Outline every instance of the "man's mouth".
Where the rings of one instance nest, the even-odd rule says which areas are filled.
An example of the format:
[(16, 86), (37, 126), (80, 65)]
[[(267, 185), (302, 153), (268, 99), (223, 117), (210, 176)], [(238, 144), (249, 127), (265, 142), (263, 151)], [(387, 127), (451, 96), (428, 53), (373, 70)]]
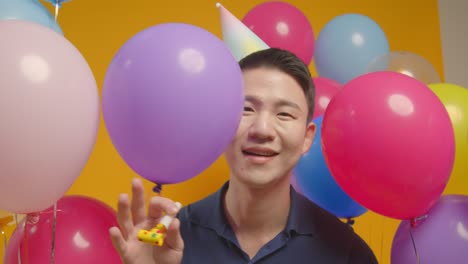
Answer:
[(242, 151), (244, 155), (254, 156), (261, 157), (272, 157), (278, 155), (278, 153), (272, 150), (264, 149), (247, 149)]

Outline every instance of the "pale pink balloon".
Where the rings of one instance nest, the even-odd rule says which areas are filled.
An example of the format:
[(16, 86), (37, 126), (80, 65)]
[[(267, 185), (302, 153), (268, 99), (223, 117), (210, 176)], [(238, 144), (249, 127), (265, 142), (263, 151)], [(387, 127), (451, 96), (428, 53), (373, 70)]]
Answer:
[(34, 23), (18, 20), (0, 21), (0, 35), (2, 39), (0, 44), (0, 121), (2, 125), (0, 131), (0, 209), (18, 213), (37, 212), (49, 207), (67, 192), (86, 164), (93, 149), (99, 124), (99, 97), (95, 79), (89, 66), (79, 51), (67, 39), (48, 28)]

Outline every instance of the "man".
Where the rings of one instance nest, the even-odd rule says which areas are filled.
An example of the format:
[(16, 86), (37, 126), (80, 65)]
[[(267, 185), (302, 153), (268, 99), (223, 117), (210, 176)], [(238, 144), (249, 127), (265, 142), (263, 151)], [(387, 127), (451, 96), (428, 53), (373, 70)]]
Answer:
[[(243, 115), (236, 135), (224, 153), (230, 168), (230, 179), (217, 193), (184, 208), (178, 213), (174, 202), (164, 197), (153, 197), (146, 214), (143, 188), (140, 180), (134, 180), (132, 188), (133, 198), (131, 203), (126, 195), (120, 195), (118, 206), (118, 216), (121, 230), (115, 227), (110, 230), (113, 242), (125, 264), (214, 263), (232, 264), (237, 263), (257, 263), (262, 264), (285, 263), (355, 263), (370, 264), (377, 263), (375, 256), (367, 245), (349, 226), (294, 191), (290, 184), (291, 173), (299, 159), (311, 146), (315, 133), (315, 125), (310, 122), (314, 107), (315, 90), (308, 68), (299, 58), (287, 51), (272, 48), (253, 53), (240, 61), (245, 85), (245, 102)], [(152, 246), (138, 241), (136, 235), (139, 229), (150, 229), (164, 213), (178, 216), (171, 224), (163, 247)]]

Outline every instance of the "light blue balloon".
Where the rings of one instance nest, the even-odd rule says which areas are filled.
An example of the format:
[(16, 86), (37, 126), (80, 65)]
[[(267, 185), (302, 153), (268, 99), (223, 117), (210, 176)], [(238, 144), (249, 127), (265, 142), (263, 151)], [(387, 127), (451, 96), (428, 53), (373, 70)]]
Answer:
[(346, 14), (336, 17), (325, 25), (325, 26), (320, 32), (316, 42), (314, 57), (316, 68), (318, 75), (335, 80), (343, 84), (365, 73), (370, 61), (389, 52), (389, 46), (387, 38), (381, 27), (374, 21), (366, 16), (358, 14)]
[(60, 27), (55, 20), (54, 16), (37, 0), (0, 0), (0, 20), (7, 20), (11, 19), (24, 20), (37, 23), (49, 28), (53, 30), (62, 35), (64, 35)]
[(329, 212), (340, 218), (352, 218), (361, 215), (368, 210), (356, 202), (342, 190), (342, 188), (338, 185), (330, 172), (325, 160), (321, 145), (321, 131), (323, 116), (319, 116), (312, 121), (316, 124), (316, 135), (309, 151), (303, 155), (294, 169), (294, 173), (296, 177), (297, 184), (304, 195), (310, 200)]

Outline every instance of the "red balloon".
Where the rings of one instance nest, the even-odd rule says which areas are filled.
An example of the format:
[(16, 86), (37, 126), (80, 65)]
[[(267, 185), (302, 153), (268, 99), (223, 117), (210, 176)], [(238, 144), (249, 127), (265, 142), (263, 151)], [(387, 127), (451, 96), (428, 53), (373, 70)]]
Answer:
[(339, 92), (342, 87), (342, 85), (336, 81), (323, 77), (314, 78), (315, 92), (316, 90), (315, 96), (314, 111), (312, 120), (319, 116), (323, 115), (329, 103), (334, 96)]
[(299, 9), (292, 5), (287, 3), (274, 1), (276, 2), (268, 2), (258, 5), (249, 11), (242, 21), (248, 27), (268, 45), (271, 47), (285, 49), (297, 55), (307, 65), (311, 62), (313, 55), (315, 42), (313, 29), (307, 18)]
[(382, 215), (398, 219), (410, 219), (424, 215), (437, 202), (445, 187), (450, 176), (453, 165), (455, 153), (454, 133), (450, 118), (444, 106), (435, 94), (422, 82), (400, 73), (392, 72), (374, 72), (356, 78), (345, 84), (342, 90), (334, 96), (325, 113), (322, 125), (322, 144), (326, 161), (335, 179), (345, 192), (361, 205)]
[[(105, 264), (121, 263), (120, 257), (112, 245), (108, 231), (111, 226), (118, 226), (115, 212), (112, 208), (97, 200), (82, 196), (65, 196), (57, 202), (56, 224), (54, 248), (54, 263), (80, 264), (96, 264), (107, 263)], [(41, 212), (35, 217), (28, 216), (26, 221), (20, 223), (10, 239), (5, 255), (5, 264), (18, 264), (18, 251), (20, 249), (21, 263), (34, 264), (47, 264), (51, 263), (52, 240), (53, 227), (53, 207), (52, 207)]]

